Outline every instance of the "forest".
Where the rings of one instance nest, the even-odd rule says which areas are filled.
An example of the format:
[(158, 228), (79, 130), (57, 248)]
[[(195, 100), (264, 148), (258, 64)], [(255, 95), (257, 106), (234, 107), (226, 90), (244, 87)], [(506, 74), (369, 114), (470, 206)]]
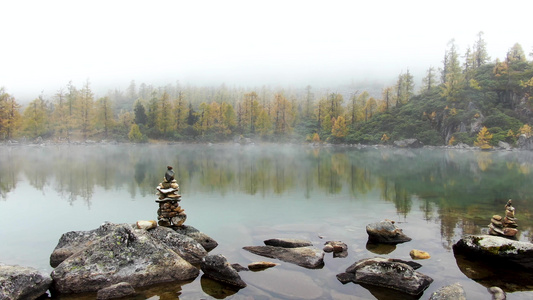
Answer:
[(133, 79), (124, 92), (118, 89), (108, 92), (104, 97), (96, 97), (88, 80), (79, 88), (70, 82), (49, 98), (40, 95), (23, 107), (4, 87), (0, 88), (0, 141), (7, 142), (44, 140), (56, 142), (92, 141), (145, 142), (172, 141), (199, 142), (224, 142), (246, 137), (256, 141), (274, 142), (364, 144), (390, 144), (397, 139), (416, 138), (425, 145), (455, 145), (459, 143), (489, 148), (503, 141), (513, 145), (521, 134), (530, 137), (533, 118), (533, 61), (529, 61), (520, 44), (514, 44), (505, 55), (505, 59), (492, 60), (487, 52), (487, 46), (480, 31), (471, 48), (460, 54), (453, 39), (447, 45), (440, 68), (429, 67), (415, 90), (415, 79), (408, 69), (398, 75), (395, 84), (374, 90), (358, 90), (337, 92), (315, 91), (313, 87), (277, 89), (265, 86), (254, 89), (222, 85), (217, 87), (201, 87), (176, 83), (158, 87), (143, 83), (137, 85)]

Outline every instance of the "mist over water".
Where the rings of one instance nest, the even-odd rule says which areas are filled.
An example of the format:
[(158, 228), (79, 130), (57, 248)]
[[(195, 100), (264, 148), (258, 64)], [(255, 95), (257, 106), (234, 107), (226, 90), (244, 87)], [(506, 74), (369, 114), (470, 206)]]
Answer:
[[(263, 240), (278, 237), (303, 238), (312, 241), (320, 249), (326, 240), (341, 240), (349, 246), (349, 256), (343, 259), (326, 257), (326, 266), (320, 270), (306, 270), (284, 263), (273, 270), (240, 274), (250, 287), (237, 292), (244, 297), (262, 295), (283, 298), (292, 292), (303, 297), (308, 279), (320, 287), (318, 296), (323, 299), (334, 299), (341, 295), (355, 295), (365, 298), (376, 298), (373, 292), (355, 284), (341, 285), (334, 277), (357, 260), (378, 255), (406, 259), (411, 248), (428, 251), (433, 258), (423, 262), (421, 272), (436, 279), (422, 298), (444, 285), (459, 281), (472, 299), (488, 298), (485, 285), (495, 284), (494, 279), (474, 281), (462, 272), (462, 262), (457, 262), (450, 247), (464, 234), (477, 234), (489, 224), (492, 214), (503, 214), (507, 199), (513, 199), (519, 226), (519, 240), (531, 241), (533, 221), (530, 217), (533, 198), (533, 155), (530, 151), (488, 152), (436, 149), (402, 150), (389, 148), (315, 147), (292, 145), (191, 145), (183, 144), (153, 145), (94, 145), (83, 146), (0, 146), (0, 224), (1, 228), (0, 263), (32, 266), (49, 273), (48, 259), (61, 235), (67, 231), (92, 230), (104, 222), (129, 223), (156, 218), (155, 188), (162, 180), (167, 165), (174, 166), (182, 197), (181, 204), (188, 216), (186, 223), (195, 227), (214, 238), (220, 245), (210, 253), (225, 255), (231, 263), (245, 264), (264, 259), (241, 250), (242, 246), (261, 245)], [(385, 250), (368, 248), (365, 226), (386, 218), (396, 220), (398, 224), (413, 241)], [(199, 278), (193, 282), (182, 286), (180, 299), (194, 299), (205, 297), (204, 282)], [(533, 293), (528, 285), (522, 285), (521, 290), (510, 293), (508, 299), (529, 299)], [(301, 277), (301, 285), (287, 286), (277, 282), (275, 278), (290, 278)], [(143, 295), (161, 295), (162, 291), (156, 290)]]

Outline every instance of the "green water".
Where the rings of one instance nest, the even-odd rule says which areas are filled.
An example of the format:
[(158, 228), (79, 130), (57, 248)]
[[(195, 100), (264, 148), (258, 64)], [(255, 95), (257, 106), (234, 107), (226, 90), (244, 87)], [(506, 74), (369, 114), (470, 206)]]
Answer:
[[(417, 249), (429, 252), (432, 259), (419, 261), (423, 266), (419, 271), (435, 279), (420, 299), (426, 299), (439, 287), (457, 282), (462, 284), (469, 299), (490, 299), (486, 286), (499, 285), (508, 290), (508, 299), (533, 299), (533, 287), (527, 283), (506, 284), (508, 276), (501, 280), (486, 266), (471, 265), (454, 257), (451, 247), (464, 234), (478, 234), (489, 224), (492, 214), (504, 215), (504, 206), (508, 199), (513, 199), (519, 226), (519, 240), (531, 241), (533, 222), (531, 211), (533, 200), (533, 152), (482, 152), (465, 150), (423, 149), (412, 150), (341, 147), (320, 147), (277, 145), (173, 145), (6, 146), (0, 147), (0, 262), (34, 267), (48, 273), (52, 270), (47, 261), (62, 233), (75, 230), (92, 230), (104, 222), (127, 223), (156, 218), (155, 188), (162, 180), (167, 165), (173, 165), (180, 186), (183, 207), (188, 215), (186, 222), (214, 238), (220, 244), (210, 254), (223, 254), (230, 262), (245, 265), (253, 261), (270, 260), (241, 250), (243, 246), (262, 245), (262, 240), (279, 237), (303, 238), (311, 241), (320, 249), (327, 240), (339, 240), (348, 244), (348, 257), (337, 259), (326, 253), (324, 269), (308, 270), (286, 263), (265, 271), (239, 273), (249, 287), (238, 291), (229, 291), (200, 276), (192, 282), (181, 284), (172, 283), (138, 290), (140, 294), (134, 299), (202, 299), (217, 298), (238, 299), (388, 299), (399, 297), (355, 284), (342, 285), (335, 277), (358, 259), (377, 256), (410, 259), (409, 250)], [(394, 220), (413, 241), (384, 249), (375, 249), (367, 245), (366, 225), (386, 218)], [(75, 299), (64, 295), (60, 299)]]

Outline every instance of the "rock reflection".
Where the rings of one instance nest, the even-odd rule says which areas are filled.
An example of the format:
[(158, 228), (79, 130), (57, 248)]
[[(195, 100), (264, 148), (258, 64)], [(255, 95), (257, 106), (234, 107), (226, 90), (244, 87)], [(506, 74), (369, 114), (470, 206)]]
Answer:
[(457, 265), (462, 273), (471, 279), (488, 288), (495, 286), (499, 287), (506, 292), (530, 291), (533, 290), (533, 279), (530, 272), (520, 271), (515, 268), (500, 264), (479, 260), (475, 260), (470, 257), (454, 253)]
[(202, 290), (207, 294), (211, 296), (216, 299), (224, 299), (237, 293), (240, 289), (231, 286), (225, 285), (217, 281), (212, 280), (203, 275), (201, 278), (201, 282)]
[(375, 243), (367, 242), (366, 247), (367, 250), (373, 253), (381, 255), (389, 254), (393, 252), (396, 248), (396, 244), (389, 244)]

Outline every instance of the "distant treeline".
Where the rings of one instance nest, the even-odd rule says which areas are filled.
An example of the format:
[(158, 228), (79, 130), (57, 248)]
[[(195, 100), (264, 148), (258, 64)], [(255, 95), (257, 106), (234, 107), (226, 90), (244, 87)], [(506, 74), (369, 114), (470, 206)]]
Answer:
[(415, 91), (415, 80), (408, 70), (399, 74), (395, 85), (383, 87), (380, 96), (371, 95), (367, 90), (345, 94), (334, 92), (316, 93), (310, 85), (300, 89), (277, 90), (267, 87), (254, 90), (241, 88), (182, 86), (178, 83), (157, 88), (143, 83), (137, 86), (133, 80), (125, 92), (116, 90), (96, 99), (88, 80), (80, 89), (70, 83), (48, 99), (41, 95), (23, 108), (3, 87), (0, 91), (0, 140), (35, 139), (39, 137), (55, 141), (110, 140), (145, 142), (152, 140), (217, 142), (231, 140), (237, 137), (248, 137), (269, 141), (310, 141), (317, 142), (377, 144), (408, 138), (417, 138), (425, 144), (438, 145), (461, 143), (490, 146), (502, 140), (513, 144), (520, 133), (529, 135), (531, 130), (533, 97), (533, 62), (529, 61), (519, 43), (512, 46), (503, 61), (490, 59), (482, 31), (473, 46), (460, 56), (453, 40), (447, 45), (440, 68), (429, 67), (419, 89)]

